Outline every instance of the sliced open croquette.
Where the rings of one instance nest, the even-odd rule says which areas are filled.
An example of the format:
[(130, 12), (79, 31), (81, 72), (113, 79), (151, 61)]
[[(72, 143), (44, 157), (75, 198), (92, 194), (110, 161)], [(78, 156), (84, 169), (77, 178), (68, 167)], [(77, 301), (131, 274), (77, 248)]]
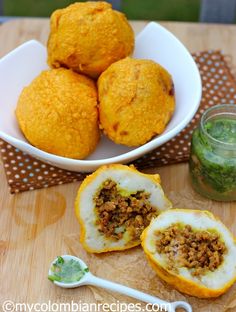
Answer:
[(76, 201), (76, 214), (80, 224), (81, 230), (81, 243), (88, 252), (100, 253), (115, 250), (124, 250), (136, 246), (140, 244), (140, 236), (143, 230), (148, 226), (152, 219), (158, 215), (161, 211), (171, 208), (171, 203), (165, 196), (160, 183), (160, 178), (158, 174), (154, 175), (144, 174), (129, 166), (114, 164), (100, 167), (97, 171), (87, 177), (82, 183), (79, 189)]

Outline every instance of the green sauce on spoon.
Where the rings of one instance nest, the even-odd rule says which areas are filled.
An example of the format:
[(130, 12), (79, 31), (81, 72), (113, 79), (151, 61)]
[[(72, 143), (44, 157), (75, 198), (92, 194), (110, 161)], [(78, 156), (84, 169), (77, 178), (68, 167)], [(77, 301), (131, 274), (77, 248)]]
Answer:
[(60, 256), (59, 256), (55, 262), (52, 265), (50, 269), (52, 273), (52, 274), (48, 275), (48, 279), (53, 282), (56, 281), (66, 283), (71, 283), (76, 282), (81, 280), (81, 279), (89, 270), (88, 268), (82, 269), (81, 265), (80, 265), (79, 261), (72, 259), (67, 260)]

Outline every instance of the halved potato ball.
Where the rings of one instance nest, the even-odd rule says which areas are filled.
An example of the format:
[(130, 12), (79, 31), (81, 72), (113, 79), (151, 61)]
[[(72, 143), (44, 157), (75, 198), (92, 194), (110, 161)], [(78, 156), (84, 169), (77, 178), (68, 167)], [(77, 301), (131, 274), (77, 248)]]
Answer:
[(48, 64), (53, 67), (65, 67), (70, 68), (80, 73), (83, 73), (93, 78), (97, 78), (110, 64), (131, 54), (134, 47), (134, 33), (124, 14), (112, 9), (111, 5), (105, 2), (87, 2), (83, 3), (77, 2), (63, 9), (56, 10), (51, 17), (51, 29), (48, 44)]
[(141, 236), (142, 246), (151, 265), (160, 277), (180, 291), (187, 294), (201, 298), (217, 297), (224, 293), (236, 281), (236, 243), (234, 237), (226, 227), (208, 211), (180, 209), (172, 209), (162, 213), (156, 218), (151, 223), (144, 231)]
[(81, 242), (84, 248), (89, 252), (99, 253), (116, 250), (122, 250), (130, 248), (140, 244), (140, 236), (145, 227), (149, 224), (152, 218), (156, 216), (162, 211), (172, 207), (170, 202), (165, 196), (160, 184), (160, 179), (159, 175), (151, 175), (140, 173), (133, 167), (115, 164), (101, 167), (95, 172), (87, 177), (82, 183), (79, 189), (75, 205), (76, 213), (81, 229)]
[(104, 71), (99, 78), (98, 83), (100, 122), (101, 127), (107, 136), (116, 143), (131, 146), (138, 146), (144, 144), (154, 136), (163, 132), (173, 113), (175, 107), (174, 90), (173, 83), (170, 74), (161, 66), (153, 61), (149, 60), (133, 59), (129, 57), (112, 64), (106, 71)]
[(61, 68), (43, 71), (40, 75), (31, 82), (29, 86), (25, 87), (22, 92), (17, 103), (16, 114), (20, 127), (25, 136), (31, 144), (47, 152), (58, 155), (71, 158), (82, 159), (88, 156), (95, 148), (99, 140), (97, 101), (97, 91), (94, 82), (90, 79), (82, 75), (77, 74), (70, 70)]

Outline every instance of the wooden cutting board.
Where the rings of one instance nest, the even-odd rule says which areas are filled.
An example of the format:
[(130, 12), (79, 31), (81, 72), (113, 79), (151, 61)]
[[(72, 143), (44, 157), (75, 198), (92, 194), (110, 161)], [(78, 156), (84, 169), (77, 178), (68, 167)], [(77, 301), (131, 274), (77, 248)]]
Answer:
[[(18, 302), (47, 302), (50, 298), (51, 302), (66, 302), (82, 298), (86, 302), (93, 302), (94, 298), (91, 291), (84, 287), (79, 290), (65, 290), (55, 287), (47, 281), (47, 273), (49, 264), (54, 257), (68, 252), (63, 237), (78, 232), (78, 225), (74, 213), (74, 201), (79, 183), (63, 185), (31, 192), (27, 192), (15, 195), (10, 195), (7, 187), (3, 166), (0, 161), (0, 298), (0, 302), (9, 299)], [(203, 209), (208, 209), (220, 217), (227, 226), (236, 234), (236, 203), (219, 203), (204, 199), (192, 191), (189, 179), (187, 163), (154, 169), (149, 172), (160, 172), (163, 187), (166, 193), (178, 207), (183, 206), (190, 201)], [(185, 23), (174, 23), (166, 22), (162, 24), (173, 32), (192, 52), (211, 49), (222, 49), (227, 54), (232, 55), (234, 64), (236, 64), (236, 26), (216, 25), (205, 25)], [(49, 28), (49, 19), (19, 19), (0, 25), (0, 56), (2, 56), (20, 44), (30, 39), (36, 39), (46, 44)], [(136, 34), (144, 27), (147, 22), (131, 22)]]

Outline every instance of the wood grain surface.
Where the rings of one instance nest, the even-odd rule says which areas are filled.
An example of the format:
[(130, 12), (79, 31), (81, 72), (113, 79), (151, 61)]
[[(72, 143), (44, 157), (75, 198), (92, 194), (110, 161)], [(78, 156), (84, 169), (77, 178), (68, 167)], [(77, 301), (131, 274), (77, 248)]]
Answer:
[[(84, 287), (79, 290), (64, 290), (54, 286), (46, 280), (49, 263), (54, 257), (68, 252), (63, 240), (63, 236), (78, 232), (78, 224), (74, 214), (74, 201), (79, 183), (68, 184), (40, 190), (13, 195), (9, 194), (2, 163), (0, 163), (0, 303), (7, 299), (19, 302), (45, 302), (49, 299), (53, 302), (76, 300), (83, 297), (84, 301), (90, 302), (94, 300), (91, 292), (88, 288)], [(194, 201), (204, 209), (208, 209), (220, 217), (227, 226), (236, 234), (236, 203), (221, 203), (205, 200), (193, 192), (189, 179), (187, 164), (180, 164), (156, 169), (149, 172), (160, 172), (163, 187), (166, 193), (178, 207), (186, 205), (186, 198)], [(234, 64), (236, 64), (236, 26), (216, 25), (166, 22), (162, 24), (176, 35), (188, 48), (192, 52), (210, 49), (220, 49), (232, 56)], [(2, 56), (20, 44), (30, 39), (34, 38), (46, 44), (49, 28), (49, 19), (19, 19), (0, 25), (0, 56)], [(146, 22), (131, 22), (136, 34), (145, 26)]]

